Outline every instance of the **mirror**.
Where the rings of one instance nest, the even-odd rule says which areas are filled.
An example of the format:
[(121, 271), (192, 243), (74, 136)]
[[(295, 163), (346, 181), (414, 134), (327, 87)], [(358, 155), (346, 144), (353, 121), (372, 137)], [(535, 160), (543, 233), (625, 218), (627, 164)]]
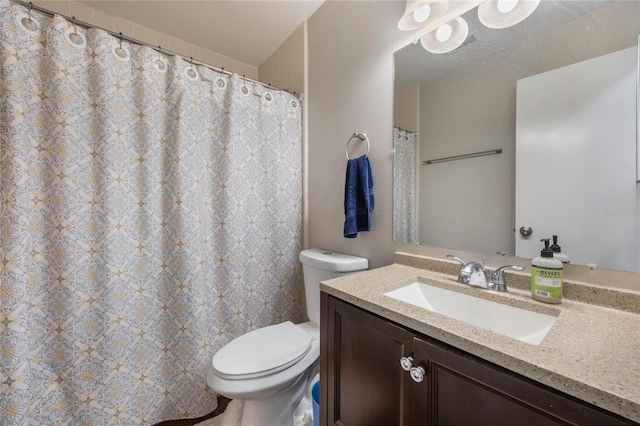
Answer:
[[(475, 8), (463, 15), (469, 26), (469, 35), (461, 46), (447, 54), (430, 54), (418, 43), (409, 45), (395, 53), (394, 138), (394, 241), (486, 253), (535, 257), (543, 246), (539, 239), (558, 235), (562, 250), (577, 264), (595, 263), (599, 267), (640, 272), (640, 185), (637, 181), (636, 93), (638, 32), (640, 28), (640, 1), (593, 1), (543, 0), (531, 16), (515, 26), (499, 30), (486, 28), (479, 22)], [(591, 99), (601, 100), (599, 92), (587, 96), (584, 101), (571, 94), (591, 93), (590, 77), (608, 77), (607, 89), (623, 83), (624, 102), (614, 95), (611, 105), (592, 111)], [(626, 71), (614, 75), (598, 63), (623, 54)], [(594, 200), (584, 200), (582, 193), (596, 185), (603, 188)], [(587, 145), (588, 135), (600, 132), (597, 150)], [(610, 136), (604, 124), (626, 131), (622, 136)], [(585, 76), (587, 87), (567, 90)], [(621, 185), (611, 177), (618, 172), (624, 173), (625, 184)], [(529, 191), (536, 185), (541, 192), (533, 196)], [(604, 160), (609, 153), (618, 153), (616, 158)], [(553, 76), (546, 86), (537, 83)], [(526, 236), (525, 228), (532, 227), (532, 235)], [(462, 159), (448, 159), (462, 154)]]

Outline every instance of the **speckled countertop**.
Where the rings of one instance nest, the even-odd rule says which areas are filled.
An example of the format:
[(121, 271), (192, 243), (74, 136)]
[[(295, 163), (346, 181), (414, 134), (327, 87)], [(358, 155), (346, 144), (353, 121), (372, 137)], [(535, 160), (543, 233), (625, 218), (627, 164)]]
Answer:
[[(446, 261), (396, 253), (396, 264), (323, 282), (320, 289), (331, 295), (402, 325), (563, 392), (634, 421), (640, 423), (640, 311), (640, 291), (603, 288), (568, 282), (565, 286), (565, 298), (560, 305), (545, 304), (532, 299), (526, 288), (528, 276), (521, 273), (505, 274), (509, 292), (500, 294), (455, 283), (457, 264)], [(539, 346), (526, 343), (387, 297), (384, 293), (404, 286), (417, 280), (432, 285), (535, 311), (559, 316), (554, 325)], [(603, 306), (595, 303), (601, 296), (609, 301)], [(567, 289), (574, 299), (567, 297)]]

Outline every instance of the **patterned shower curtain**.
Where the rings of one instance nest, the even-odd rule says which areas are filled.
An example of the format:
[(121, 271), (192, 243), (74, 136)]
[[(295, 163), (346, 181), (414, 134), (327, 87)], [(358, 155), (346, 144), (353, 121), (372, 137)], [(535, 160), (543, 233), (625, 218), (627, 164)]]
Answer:
[(393, 216), (393, 240), (397, 242), (401, 242), (414, 244), (418, 243), (417, 238), (416, 183), (416, 133), (403, 130), (398, 128), (394, 128), (393, 141), (394, 139), (394, 164), (393, 171), (394, 175)]
[(271, 91), (173, 57), (162, 56), (150, 48), (123, 43), (100, 29), (78, 29), (61, 17), (50, 18), (4, 1), (0, 5), (0, 425), (148, 425), (165, 419), (201, 416), (215, 408), (215, 396), (206, 386), (206, 371), (212, 356), (224, 343), (249, 330), (286, 320), (299, 321), (301, 204), (301, 110), (298, 100), (286, 93)]

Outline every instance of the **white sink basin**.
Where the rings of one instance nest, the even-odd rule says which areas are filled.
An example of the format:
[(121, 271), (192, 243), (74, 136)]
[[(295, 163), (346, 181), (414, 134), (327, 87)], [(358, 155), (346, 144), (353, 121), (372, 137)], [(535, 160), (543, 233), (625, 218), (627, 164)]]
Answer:
[(419, 282), (415, 282), (398, 289), (385, 293), (384, 295), (464, 322), (488, 330), (534, 345), (539, 345), (556, 321), (557, 317), (527, 310), (444, 289)]

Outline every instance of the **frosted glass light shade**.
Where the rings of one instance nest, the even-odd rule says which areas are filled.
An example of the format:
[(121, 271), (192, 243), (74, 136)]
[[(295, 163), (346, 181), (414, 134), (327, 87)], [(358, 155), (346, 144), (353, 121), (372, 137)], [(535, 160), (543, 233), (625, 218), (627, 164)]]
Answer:
[(445, 42), (449, 40), (453, 32), (452, 26), (448, 24), (444, 24), (436, 30), (436, 38), (440, 43)]
[(422, 23), (426, 21), (430, 15), (430, 8), (429, 4), (425, 4), (419, 8), (414, 11), (413, 14), (414, 20), (417, 22)]
[(437, 30), (431, 32), (427, 34), (420, 39), (422, 45), (424, 49), (432, 53), (447, 53), (459, 47), (467, 38), (469, 30), (467, 22), (462, 18), (458, 17), (444, 25), (449, 25), (451, 28), (451, 36), (447, 39), (443, 41), (439, 41), (437, 37)]
[(499, 10), (506, 10), (502, 7), (499, 8), (498, 4), (502, 1), (515, 1), (513, 0), (488, 0), (478, 6), (478, 18), (482, 24), (489, 28), (496, 29), (506, 28), (521, 22), (529, 16), (538, 6), (541, 0), (517, 0), (514, 7), (513, 3), (508, 6), (509, 11), (504, 13)]
[[(448, 9), (449, 5), (447, 0), (407, 0), (405, 11), (398, 24), (398, 29), (405, 31), (415, 30), (424, 26), (443, 15)], [(430, 11), (429, 15), (425, 20), (419, 21), (415, 20), (414, 12), (425, 5), (429, 5)]]

